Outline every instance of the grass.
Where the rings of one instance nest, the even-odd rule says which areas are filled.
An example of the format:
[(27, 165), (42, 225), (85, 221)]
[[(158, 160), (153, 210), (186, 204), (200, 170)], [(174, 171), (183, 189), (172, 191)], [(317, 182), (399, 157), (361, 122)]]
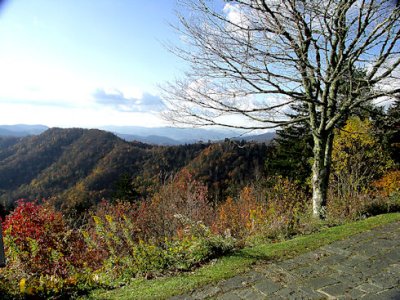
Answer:
[(378, 226), (383, 225), (397, 221), (400, 221), (400, 213), (392, 213), (369, 218), (361, 221), (353, 222), (338, 226), (329, 228), (323, 228), (319, 232), (308, 235), (300, 236), (290, 240), (274, 244), (261, 244), (254, 247), (242, 249), (228, 256), (220, 258), (217, 262), (206, 265), (193, 272), (181, 274), (177, 276), (161, 278), (150, 280), (138, 279), (129, 285), (118, 289), (107, 291), (101, 290), (97, 290), (91, 293), (88, 299), (165, 299), (175, 295), (184, 293), (204, 285), (224, 279), (229, 278), (246, 271), (254, 264), (258, 262), (264, 262), (270, 260), (279, 260), (292, 257), (307, 252), (311, 251), (335, 241), (344, 239), (361, 232), (366, 231)]

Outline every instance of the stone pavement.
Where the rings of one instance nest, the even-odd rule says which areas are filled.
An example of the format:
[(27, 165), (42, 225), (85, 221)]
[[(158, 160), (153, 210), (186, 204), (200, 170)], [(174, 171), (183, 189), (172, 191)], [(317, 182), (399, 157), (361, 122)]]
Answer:
[(223, 281), (213, 285), (209, 285), (185, 295), (176, 296), (171, 299), (227, 299), (231, 300), (240, 299), (363, 299), (400, 299), (400, 221), (352, 236), (348, 239), (336, 242), (312, 252), (304, 254), (288, 260), (255, 266), (251, 271)]

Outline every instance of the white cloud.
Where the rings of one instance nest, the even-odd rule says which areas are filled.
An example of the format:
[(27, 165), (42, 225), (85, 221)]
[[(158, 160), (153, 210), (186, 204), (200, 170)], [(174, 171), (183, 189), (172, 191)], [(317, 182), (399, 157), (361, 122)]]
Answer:
[[(106, 124), (121, 125), (161, 126), (163, 123), (156, 113), (163, 108), (163, 104), (158, 96), (142, 92), (138, 88), (131, 86), (126, 87), (97, 89), (102, 83), (92, 81), (55, 64), (43, 64), (32, 60), (9, 57), (0, 57), (0, 80), (1, 84), (0, 93), (0, 124), (15, 124), (19, 123), (34, 124), (42, 124), (50, 126), (69, 127), (98, 127)], [(101, 100), (99, 96), (104, 96)]]
[(226, 3), (223, 9), (223, 13), (226, 15), (226, 19), (232, 24), (227, 24), (225, 29), (232, 33), (236, 34), (240, 37), (246, 38), (248, 36), (248, 32), (246, 30), (244, 31), (240, 28), (246, 28), (251, 27), (251, 21), (250, 19), (252, 14), (250, 10), (245, 11), (244, 7), (239, 4), (234, 4)]
[(246, 19), (239, 5), (240, 4), (232, 4), (228, 3), (224, 5), (223, 11), (226, 15), (227, 19), (231, 22), (239, 25), (243, 23)]
[[(223, 13), (225, 13), (227, 19), (234, 24), (238, 25), (242, 27), (247, 27), (251, 24), (251, 20), (255, 20), (260, 21), (257, 11), (252, 9), (247, 6), (246, 7), (240, 4), (233, 4), (227, 3), (223, 8)], [(267, 4), (274, 10), (283, 9), (282, 0), (266, 0)]]
[(136, 112), (127, 113), (119, 112), (112, 108), (106, 107), (98, 109), (70, 107), (40, 106), (26, 103), (10, 104), (1, 105), (0, 116), (1, 124), (15, 124), (19, 123), (30, 124), (41, 124), (53, 127), (79, 127), (90, 128), (99, 127), (110, 124), (120, 126), (140, 126), (155, 127), (165, 125), (156, 114)]
[(96, 89), (92, 95), (96, 103), (105, 106), (111, 107), (118, 111), (125, 112), (155, 112), (163, 110), (166, 107), (160, 97), (147, 93), (143, 93), (140, 95), (133, 95), (130, 93), (117, 89)]

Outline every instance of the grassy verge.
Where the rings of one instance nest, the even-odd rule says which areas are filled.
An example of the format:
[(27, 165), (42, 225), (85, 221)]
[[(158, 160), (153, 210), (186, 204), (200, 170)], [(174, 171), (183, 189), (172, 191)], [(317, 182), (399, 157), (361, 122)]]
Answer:
[(206, 284), (228, 278), (248, 270), (251, 265), (259, 261), (284, 259), (310, 251), (338, 240), (344, 239), (358, 233), (369, 230), (375, 227), (397, 221), (400, 221), (400, 213), (392, 213), (369, 218), (364, 220), (330, 228), (325, 228), (316, 233), (297, 237), (293, 239), (279, 243), (273, 244), (263, 244), (250, 248), (245, 248), (230, 255), (219, 259), (216, 263), (207, 265), (193, 272), (171, 277), (162, 278), (151, 280), (138, 279), (129, 285), (122, 288), (110, 291), (98, 290), (93, 292), (89, 297), (91, 299), (164, 299), (179, 294), (184, 293)]

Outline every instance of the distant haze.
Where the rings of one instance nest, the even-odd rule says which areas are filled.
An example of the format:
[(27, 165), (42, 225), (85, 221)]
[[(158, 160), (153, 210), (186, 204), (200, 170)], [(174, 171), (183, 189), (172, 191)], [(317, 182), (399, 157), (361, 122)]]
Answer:
[[(201, 141), (220, 141), (227, 138), (239, 140), (246, 140), (250, 141), (263, 142), (271, 140), (274, 136), (274, 132), (269, 132), (257, 135), (243, 135), (239, 131), (219, 129), (187, 128), (161, 127), (152, 128), (136, 126), (105, 126), (98, 128), (100, 129), (111, 132), (127, 141), (138, 141), (149, 144), (164, 145), (174, 145), (194, 143)], [(0, 136), (8, 136), (21, 137), (40, 134), (50, 128), (43, 125), (31, 125), (19, 124), (17, 125), (0, 125)]]

